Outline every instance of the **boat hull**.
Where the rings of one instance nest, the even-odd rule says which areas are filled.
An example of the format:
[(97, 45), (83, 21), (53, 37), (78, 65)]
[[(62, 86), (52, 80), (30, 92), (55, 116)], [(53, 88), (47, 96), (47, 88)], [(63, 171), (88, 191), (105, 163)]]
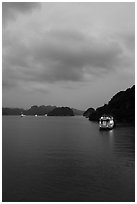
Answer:
[(111, 130), (115, 127), (114, 126), (112, 127), (99, 127), (100, 130)]

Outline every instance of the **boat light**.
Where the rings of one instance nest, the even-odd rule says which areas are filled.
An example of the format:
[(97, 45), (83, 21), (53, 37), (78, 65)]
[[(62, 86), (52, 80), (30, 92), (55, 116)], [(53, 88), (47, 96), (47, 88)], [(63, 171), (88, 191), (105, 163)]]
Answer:
[(110, 124), (113, 124), (114, 123), (113, 120), (110, 120)]

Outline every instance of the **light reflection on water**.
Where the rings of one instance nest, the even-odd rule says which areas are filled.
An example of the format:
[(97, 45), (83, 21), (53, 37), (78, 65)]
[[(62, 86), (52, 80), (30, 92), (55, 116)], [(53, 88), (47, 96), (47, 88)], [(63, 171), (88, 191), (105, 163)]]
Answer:
[(98, 123), (93, 123), (82, 117), (26, 117), (22, 118), (16, 117), (3, 117), (3, 201), (22, 201), (26, 202), (43, 201), (43, 202), (50, 201), (54, 202), (61, 201), (68, 202), (82, 201), (97, 202), (129, 201), (134, 201), (134, 181), (135, 177), (134, 160), (135, 147), (134, 142), (134, 127), (122, 127), (107, 131), (99, 131)]
[(111, 147), (113, 145), (114, 139), (114, 130), (110, 130), (109, 133), (109, 140)]

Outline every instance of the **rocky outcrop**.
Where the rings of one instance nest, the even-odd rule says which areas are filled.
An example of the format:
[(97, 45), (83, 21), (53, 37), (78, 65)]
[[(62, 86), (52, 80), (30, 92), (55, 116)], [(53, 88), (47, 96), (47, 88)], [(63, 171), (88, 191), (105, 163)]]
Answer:
[(87, 118), (94, 112), (95, 112), (95, 109), (93, 108), (88, 108), (83, 114), (83, 116)]
[(36, 106), (31, 106), (31, 108), (25, 111), (24, 112), (25, 115), (43, 115), (47, 114), (51, 111), (57, 107), (55, 106), (49, 106), (51, 105), (47, 106), (43, 106), (45, 105), (39, 106), (38, 106), (34, 105)]
[(47, 114), (47, 116), (74, 116), (73, 110), (71, 108), (67, 107), (59, 107), (52, 110), (52, 111)]
[(112, 98), (108, 103), (103, 106), (96, 109), (96, 111), (91, 114), (90, 113), (89, 120), (93, 121), (97, 121), (103, 114), (109, 114), (113, 116), (117, 122), (123, 122), (134, 123), (135, 121), (135, 85), (130, 88), (129, 88), (125, 91), (121, 91), (119, 92), (115, 95)]

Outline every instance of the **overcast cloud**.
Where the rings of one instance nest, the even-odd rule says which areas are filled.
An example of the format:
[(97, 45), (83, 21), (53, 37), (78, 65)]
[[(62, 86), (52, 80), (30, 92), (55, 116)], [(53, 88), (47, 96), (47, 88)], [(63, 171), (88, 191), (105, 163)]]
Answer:
[(11, 20), (15, 20), (16, 19), (16, 15), (18, 15), (18, 13), (22, 13), (23, 14), (27, 12), (31, 12), (31, 10), (36, 9), (34, 8), (40, 7), (40, 3), (26, 2), (3, 2), (2, 7), (2, 12), (3, 22), (4, 24), (9, 21)]
[[(49, 99), (48, 103), (56, 103), (56, 97), (53, 92), (59, 87), (62, 92), (62, 101), (69, 87), (74, 88), (78, 85), (77, 93), (85, 98), (85, 93), (79, 91), (87, 91), (87, 100), (89, 95), (88, 90), (95, 86), (95, 82), (99, 90), (102, 85), (102, 79), (107, 77), (108, 83), (112, 81), (112, 76), (118, 79), (116, 87), (112, 86), (112, 90), (108, 88), (110, 96), (114, 90), (119, 90), (134, 83), (134, 44), (135, 39), (134, 28), (134, 3), (27, 3), (17, 2), (11, 3), (4, 2), (3, 5), (3, 94), (3, 100), (4, 104), (9, 105), (6, 101), (10, 97), (9, 90), (13, 89), (12, 92), (14, 96), (18, 98), (21, 93), (26, 93), (26, 97), (21, 103), (19, 98), (16, 105), (28, 104), (27, 99), (27, 93), (31, 93), (29, 90), (38, 92), (42, 94), (48, 94)], [(37, 100), (37, 102), (43, 104), (43, 95), (41, 100)], [(75, 88), (69, 96), (73, 97)], [(76, 104), (71, 101), (69, 106)], [(31, 95), (30, 97), (28, 101), (31, 101)], [(89, 99), (92, 103), (91, 96)], [(65, 87), (66, 83), (69, 85)], [(102, 102), (105, 100), (103, 97)], [(14, 106), (12, 102), (10, 103)]]

